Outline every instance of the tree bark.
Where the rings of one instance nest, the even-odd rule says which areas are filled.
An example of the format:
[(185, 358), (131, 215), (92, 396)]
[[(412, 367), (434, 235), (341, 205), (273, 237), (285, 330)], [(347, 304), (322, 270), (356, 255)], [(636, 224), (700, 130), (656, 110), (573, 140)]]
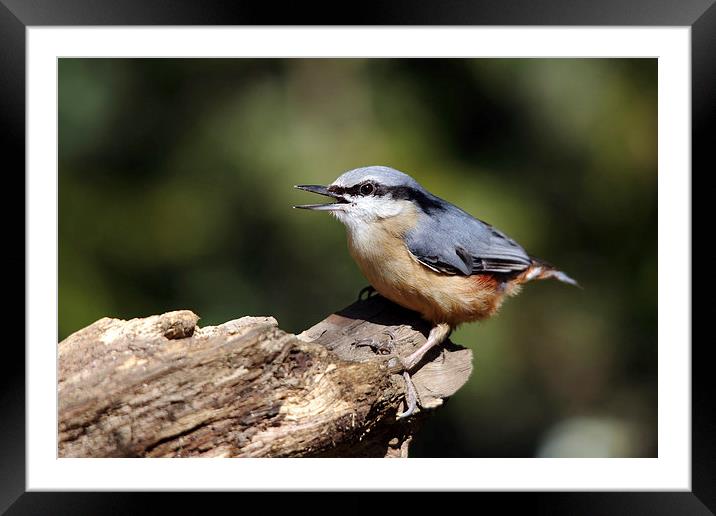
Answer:
[(404, 408), (405, 383), (401, 374), (392, 374), (386, 364), (391, 355), (405, 356), (425, 340), (429, 327), (415, 315), (375, 295), (334, 314), (297, 336), (281, 331), (273, 317), (243, 317), (215, 327), (197, 327), (198, 317), (188, 310), (126, 321), (104, 318), (59, 342), (58, 392), (59, 396), (59, 457), (306, 457), (407, 457), (408, 445), (424, 418), (465, 383), (471, 372), (472, 352), (449, 342), (429, 354), (412, 377), (423, 409), (403, 421), (395, 418)]

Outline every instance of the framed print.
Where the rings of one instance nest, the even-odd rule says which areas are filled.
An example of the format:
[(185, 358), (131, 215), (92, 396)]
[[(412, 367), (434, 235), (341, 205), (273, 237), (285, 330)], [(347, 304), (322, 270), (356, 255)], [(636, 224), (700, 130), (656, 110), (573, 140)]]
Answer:
[[(713, 279), (700, 280), (692, 253), (708, 240), (710, 216), (696, 200), (706, 195), (714, 108), (716, 8), (708, 1), (624, 7), (551, 2), (538, 12), (521, 3), (386, 6), (347, 17), (325, 10), (318, 24), (309, 10), (273, 12), (267, 6), (186, 4), (182, 9), (77, 2), (64, 6), (2, 0), (3, 130), (17, 171), (26, 171), (26, 348), (3, 379), (3, 509), (12, 514), (36, 513), (49, 503), (93, 514), (138, 498), (62, 491), (517, 491), (562, 513), (706, 514), (715, 510), (712, 380), (704, 338), (694, 338), (709, 309), (692, 294), (705, 293)], [(480, 290), (465, 308), (466, 286)]]

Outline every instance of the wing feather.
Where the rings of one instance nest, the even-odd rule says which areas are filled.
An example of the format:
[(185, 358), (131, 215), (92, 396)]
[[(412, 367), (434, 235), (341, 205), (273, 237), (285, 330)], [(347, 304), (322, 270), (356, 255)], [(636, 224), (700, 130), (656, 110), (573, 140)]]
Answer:
[(532, 260), (523, 248), (512, 239), (492, 226), (471, 216), (453, 205), (445, 202), (445, 209), (433, 214), (421, 214), (417, 226), (406, 235), (406, 243), (411, 253), (422, 263), (436, 272), (453, 275), (470, 275), (480, 273), (511, 273), (525, 270), (531, 265)]

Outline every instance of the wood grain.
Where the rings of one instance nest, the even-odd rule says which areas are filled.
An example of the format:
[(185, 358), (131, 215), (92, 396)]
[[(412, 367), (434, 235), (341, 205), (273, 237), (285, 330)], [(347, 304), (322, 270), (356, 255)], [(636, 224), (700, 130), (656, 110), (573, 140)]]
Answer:
[(197, 315), (188, 310), (126, 321), (105, 317), (58, 343), (59, 457), (362, 457), (407, 457), (408, 444), (424, 419), (467, 381), (471, 371), (472, 352), (450, 343), (428, 355), (413, 376), (423, 410), (407, 420), (397, 420), (395, 415), (403, 409), (404, 383), (400, 374), (392, 374), (387, 366), (392, 354), (406, 355), (423, 342), (429, 329), (414, 313), (402, 309), (376, 295), (337, 312), (297, 336), (280, 330), (273, 317), (243, 317), (218, 326), (200, 328)]

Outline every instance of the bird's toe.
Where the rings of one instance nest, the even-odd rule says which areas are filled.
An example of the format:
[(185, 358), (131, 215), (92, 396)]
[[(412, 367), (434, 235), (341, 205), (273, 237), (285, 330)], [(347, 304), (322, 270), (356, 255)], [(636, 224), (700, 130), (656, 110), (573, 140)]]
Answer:
[(404, 419), (414, 414), (418, 407), (418, 400), (417, 391), (408, 372), (404, 370), (403, 375), (405, 382), (406, 392), (405, 396), (406, 410), (403, 412), (397, 415), (397, 419)]
[(364, 301), (369, 299), (375, 295), (377, 294), (377, 292), (373, 286), (369, 285), (360, 290), (358, 296), (358, 301)]

